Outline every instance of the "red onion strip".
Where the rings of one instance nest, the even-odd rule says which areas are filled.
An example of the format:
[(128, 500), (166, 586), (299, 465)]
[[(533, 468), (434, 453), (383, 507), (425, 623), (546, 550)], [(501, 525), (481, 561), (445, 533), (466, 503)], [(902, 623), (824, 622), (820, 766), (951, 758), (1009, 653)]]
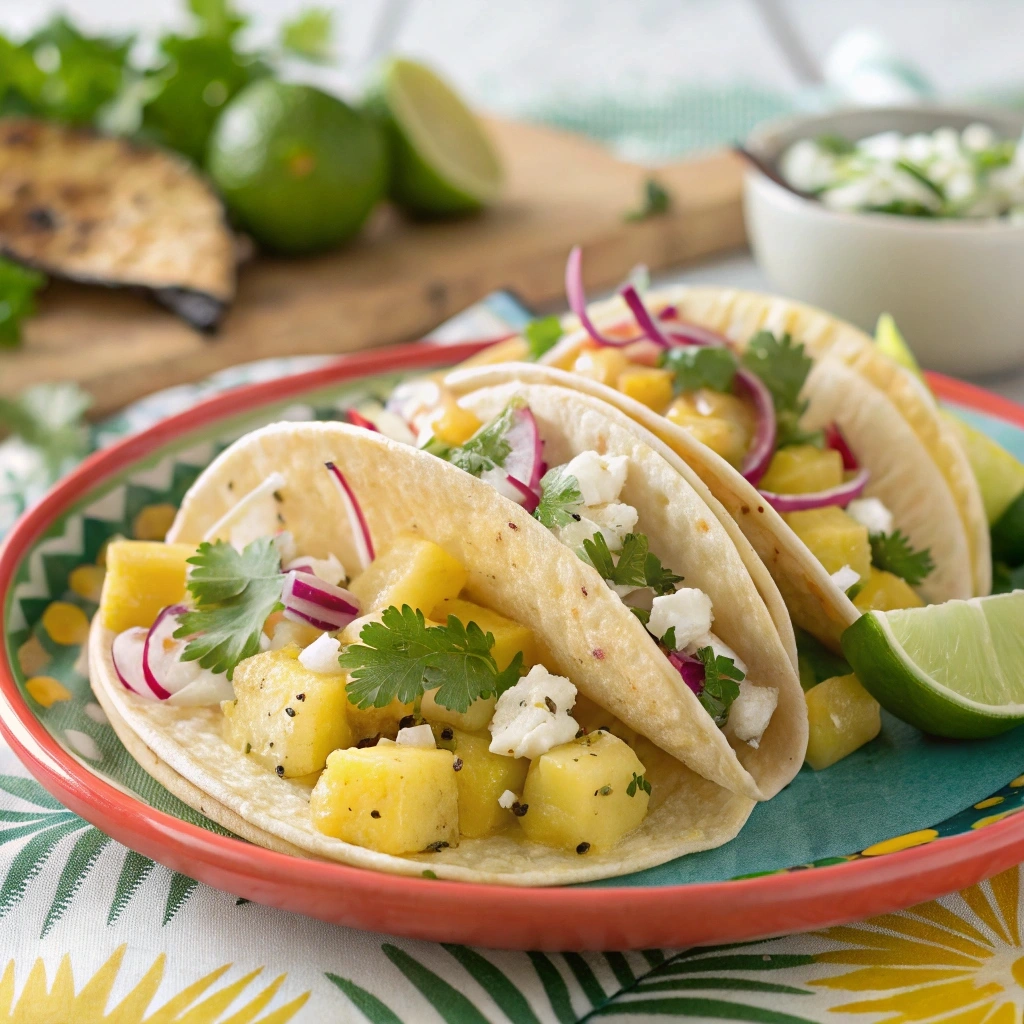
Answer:
[(565, 285), (569, 306), (591, 338), (602, 346), (619, 347), (630, 344), (637, 339), (613, 339), (600, 333), (589, 316), (582, 278), (582, 252), (580, 246), (575, 246), (570, 252), (566, 267)]
[(540, 496), (538, 492), (532, 489), (514, 477), (508, 476), (507, 481), (514, 489), (520, 492), (521, 496), (519, 502), (531, 515), (536, 509), (540, 500)]
[(342, 628), (360, 614), (360, 603), (348, 590), (328, 584), (312, 574), (293, 570), (286, 575), (282, 593), (282, 602), (285, 607), (285, 616), (294, 620), (308, 623), (326, 631), (334, 631)]
[(374, 548), (370, 531), (362, 511), (350, 486), (342, 473), (333, 462), (327, 462), (326, 466), (336, 483), (346, 511), (353, 537), (353, 541), (362, 569), (366, 569), (375, 557)]
[(861, 467), (856, 457), (837, 425), (833, 423), (825, 428), (825, 442), (828, 448), (838, 451), (841, 455), (844, 470), (857, 470)]
[(851, 479), (836, 487), (825, 491), (803, 494), (784, 495), (766, 491), (759, 492), (776, 511), (783, 512), (803, 511), (831, 506), (844, 506), (861, 495), (869, 479), (869, 473), (866, 469), (860, 471)]
[(669, 661), (680, 674), (684, 682), (693, 693), (699, 696), (704, 687), (705, 669), (702, 662), (680, 651), (672, 651), (667, 654)]
[(373, 432), (380, 432), (378, 428), (372, 421), (355, 410), (350, 408), (346, 410), (346, 414), (350, 423), (355, 426), (367, 429)]
[(183, 605), (172, 605), (161, 610), (151, 627), (147, 635), (143, 650), (142, 667), (146, 682), (155, 697), (160, 700), (166, 700), (173, 695), (159, 682), (150, 665), (150, 655), (151, 643), (155, 633), (164, 620), (169, 616), (176, 617), (185, 613), (189, 610)]

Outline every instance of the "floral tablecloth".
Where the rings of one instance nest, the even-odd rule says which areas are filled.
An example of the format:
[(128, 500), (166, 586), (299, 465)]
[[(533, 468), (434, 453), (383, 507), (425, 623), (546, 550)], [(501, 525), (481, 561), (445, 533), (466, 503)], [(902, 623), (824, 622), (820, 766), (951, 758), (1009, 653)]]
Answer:
[[(1019, 870), (941, 900), (852, 926), (734, 946), (601, 954), (497, 952), (410, 941), (348, 930), (234, 898), (171, 871), (118, 844), (64, 808), (31, 779), (9, 749), (0, 744), (0, 1021), (22, 1024), (274, 1024), (339, 1021), (546, 1024), (573, 1024), (599, 1017), (776, 1022), (837, 1021), (1005, 1024), (1022, 1020), (1024, 981)], [(200, 385), (173, 389), (144, 400), (94, 431), (93, 442), (100, 446), (193, 403), (198, 396), (249, 380), (311, 366), (314, 360), (266, 362), (225, 372)], [(0, 529), (46, 482), (46, 471), (16, 442), (0, 444)], [(443, 339), (482, 335), (492, 318), (515, 318), (507, 296), (495, 296), (441, 331)]]

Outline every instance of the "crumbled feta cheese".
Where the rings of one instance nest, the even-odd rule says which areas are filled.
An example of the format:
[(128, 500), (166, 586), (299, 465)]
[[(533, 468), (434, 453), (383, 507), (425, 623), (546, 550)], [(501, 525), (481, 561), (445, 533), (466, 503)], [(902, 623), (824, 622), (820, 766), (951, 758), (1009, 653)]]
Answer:
[(429, 724), (424, 723), (418, 726), (403, 728), (397, 732), (396, 744), (428, 749), (434, 749), (436, 745), (432, 730)]
[[(597, 506), (588, 508), (587, 518), (598, 525), (609, 544), (610, 550), (618, 550), (622, 545), (622, 541), (626, 535), (634, 531), (638, 521), (638, 512), (633, 506), (617, 502), (613, 502), (602, 506)], [(613, 548), (609, 538), (610, 533), (617, 539), (617, 546)]]
[(325, 632), (299, 653), (298, 660), (307, 670), (320, 674), (334, 675), (343, 673), (339, 663), (340, 642), (336, 638)]
[(654, 636), (663, 637), (671, 628), (675, 629), (676, 649), (684, 648), (696, 638), (709, 632), (713, 620), (712, 603), (707, 594), (697, 588), (681, 588), (673, 594), (655, 597), (652, 604), (651, 614), (647, 628)]
[(626, 480), (629, 459), (625, 456), (603, 456), (591, 450), (578, 453), (565, 467), (565, 472), (576, 479), (585, 506), (604, 505), (616, 501)]
[(498, 801), (499, 805), (504, 809), (511, 809), (518, 799), (516, 794), (510, 790), (506, 790), (499, 796)]
[(285, 478), (275, 471), (256, 487), (244, 496), (218, 520), (209, 529), (203, 537), (204, 541), (226, 540), (234, 547), (240, 551), (250, 543), (260, 538), (273, 536), (281, 532), (281, 520), (279, 516), (279, 502), (275, 496), (286, 484)]
[(852, 500), (846, 507), (845, 511), (855, 520), (868, 528), (870, 534), (878, 533), (887, 534), (892, 532), (894, 523), (893, 515), (878, 498), (869, 497)]
[(727, 723), (730, 730), (736, 738), (748, 744), (756, 749), (777, 707), (779, 691), (777, 687), (757, 686), (746, 679), (738, 683), (740, 692), (730, 707)]
[(492, 753), (516, 757), (536, 758), (552, 748), (575, 738), (580, 727), (570, 714), (576, 700), (576, 687), (566, 678), (550, 674), (543, 665), (535, 665), (526, 676), (499, 697), (489, 728), (492, 738), (489, 748)]
[(848, 565), (843, 565), (841, 569), (831, 574), (831, 578), (837, 587), (844, 592), (860, 581), (860, 575)]
[(343, 582), (347, 577), (346, 571), (337, 557), (332, 553), (328, 553), (327, 559), (320, 559), (307, 556), (301, 556), (293, 558), (284, 565), (284, 571), (298, 570), (310, 572), (319, 579), (329, 584), (336, 586)]
[(694, 657), (701, 648), (710, 647), (716, 657), (725, 657), (731, 659), (736, 667), (746, 675), (747, 669), (746, 664), (735, 651), (713, 633), (708, 632), (693, 640), (685, 649), (686, 653)]
[(383, 736), (378, 738), (376, 746), (392, 745), (396, 745), (394, 740), (390, 740), (392, 739)]

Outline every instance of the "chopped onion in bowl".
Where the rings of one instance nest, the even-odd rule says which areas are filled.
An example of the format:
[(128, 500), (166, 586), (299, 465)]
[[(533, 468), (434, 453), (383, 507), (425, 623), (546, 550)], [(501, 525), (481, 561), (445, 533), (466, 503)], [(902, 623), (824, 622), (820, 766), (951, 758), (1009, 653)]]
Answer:
[(759, 492), (777, 512), (803, 511), (831, 506), (844, 506), (861, 495), (867, 484), (870, 473), (866, 469), (860, 471), (849, 480), (836, 487), (824, 491), (802, 494), (780, 494), (763, 490)]
[(344, 476), (333, 462), (326, 462), (326, 467), (335, 482), (348, 518), (361, 569), (367, 568), (375, 556), (371, 534), (363, 513), (351, 488)]
[(345, 589), (329, 584), (312, 574), (292, 569), (286, 576), (282, 594), (285, 617), (293, 621), (303, 622), (329, 633), (341, 629), (360, 615), (360, 605), (358, 599)]

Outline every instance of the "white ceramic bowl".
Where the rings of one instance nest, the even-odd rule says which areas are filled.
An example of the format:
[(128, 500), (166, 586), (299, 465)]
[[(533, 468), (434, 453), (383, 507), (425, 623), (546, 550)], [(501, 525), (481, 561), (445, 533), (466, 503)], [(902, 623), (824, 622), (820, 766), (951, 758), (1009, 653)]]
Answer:
[[(753, 168), (745, 179), (745, 218), (749, 239), (760, 267), (782, 293), (820, 307), (871, 332), (881, 312), (890, 312), (924, 366), (964, 376), (999, 372), (1024, 365), (1024, 228), (1001, 221), (933, 220), (882, 214), (836, 212), (788, 190)], [(991, 126), (998, 134), (1016, 138), (1024, 128), (1024, 114), (929, 106), (913, 108), (876, 108), (839, 111), (820, 116), (801, 116), (760, 126), (746, 143), (749, 150), (771, 167), (791, 142), (828, 133), (855, 140), (886, 130), (927, 133), (945, 125), (958, 129), (978, 120)]]

